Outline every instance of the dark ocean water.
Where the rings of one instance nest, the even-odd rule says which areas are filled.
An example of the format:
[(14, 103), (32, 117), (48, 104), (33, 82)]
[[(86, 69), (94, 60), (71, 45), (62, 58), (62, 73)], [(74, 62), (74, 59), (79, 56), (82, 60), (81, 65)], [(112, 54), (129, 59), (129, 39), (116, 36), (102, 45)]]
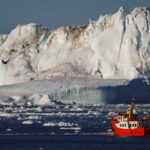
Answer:
[[(114, 114), (121, 112), (125, 112), (129, 105), (119, 104), (114, 105), (95, 105), (91, 106), (75, 105), (57, 105), (44, 107), (42, 106), (0, 106), (0, 150), (57, 150), (109, 150), (121, 150), (150, 150), (150, 137), (129, 137), (109, 136), (113, 131), (111, 127), (110, 120)], [(142, 104), (137, 106), (137, 113), (141, 115), (149, 116), (150, 112), (150, 104), (146, 105)]]
[(0, 136), (0, 149), (5, 150), (10, 150), (8, 149), (15, 150), (149, 150), (150, 146), (149, 141), (150, 141), (149, 137), (114, 137), (98, 135), (62, 135), (44, 136), (46, 135), (36, 136), (37, 135), (31, 136), (25, 135), (17, 136), (11, 135), (13, 136), (8, 135), (10, 136)]

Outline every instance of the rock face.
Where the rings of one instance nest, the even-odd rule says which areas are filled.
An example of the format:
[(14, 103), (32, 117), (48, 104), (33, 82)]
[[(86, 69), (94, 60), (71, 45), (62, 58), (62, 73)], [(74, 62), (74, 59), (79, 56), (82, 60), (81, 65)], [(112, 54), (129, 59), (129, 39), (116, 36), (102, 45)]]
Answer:
[(150, 70), (150, 9), (144, 8), (135, 8), (132, 12), (128, 13), (121, 7), (117, 13), (110, 15), (101, 16), (97, 21), (91, 21), (88, 25), (80, 26), (72, 26), (62, 27), (56, 30), (49, 30), (42, 26), (37, 24), (19, 25), (7, 35), (0, 35), (0, 85), (18, 83), (36, 79), (49, 79), (58, 76), (62, 76), (91, 77), (107, 79), (131, 79), (143, 76), (149, 76)]

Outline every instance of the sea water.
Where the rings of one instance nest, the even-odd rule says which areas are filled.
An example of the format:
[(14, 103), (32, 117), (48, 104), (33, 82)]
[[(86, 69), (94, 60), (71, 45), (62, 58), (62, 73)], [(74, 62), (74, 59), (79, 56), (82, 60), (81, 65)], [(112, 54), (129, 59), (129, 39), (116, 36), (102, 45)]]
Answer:
[[(105, 150), (110, 149), (108, 150), (120, 149), (125, 150), (129, 149), (134, 150), (149, 150), (150, 146), (149, 141), (150, 141), (150, 137), (128, 137), (112, 136), (113, 130), (110, 121), (113, 116), (117, 113), (124, 113), (128, 109), (129, 105), (124, 104), (86, 105), (87, 106), (76, 104), (73, 105), (69, 104), (64, 105), (42, 106), (8, 106), (0, 105), (0, 150), (50, 150), (48, 149), (55, 150), (88, 150), (92, 149)], [(150, 112), (150, 104), (140, 104), (142, 105), (137, 105), (136, 110), (139, 115), (149, 116)]]

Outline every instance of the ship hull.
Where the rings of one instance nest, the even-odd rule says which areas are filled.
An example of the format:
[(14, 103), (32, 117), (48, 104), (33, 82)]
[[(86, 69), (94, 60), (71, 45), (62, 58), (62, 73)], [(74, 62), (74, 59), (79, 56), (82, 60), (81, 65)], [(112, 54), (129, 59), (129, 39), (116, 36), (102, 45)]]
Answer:
[(150, 127), (142, 127), (134, 129), (123, 129), (119, 128), (116, 126), (114, 121), (112, 121), (112, 125), (114, 129), (115, 133), (115, 135), (122, 136), (149, 136), (150, 134)]

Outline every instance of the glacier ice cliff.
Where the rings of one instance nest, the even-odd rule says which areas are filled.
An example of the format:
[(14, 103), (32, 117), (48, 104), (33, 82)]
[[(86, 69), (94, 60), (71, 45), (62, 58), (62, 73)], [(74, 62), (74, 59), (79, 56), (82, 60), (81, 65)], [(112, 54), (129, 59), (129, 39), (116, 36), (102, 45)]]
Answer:
[(149, 80), (141, 79), (128, 80), (114, 79), (98, 79), (92, 78), (86, 77), (88, 78), (68, 77), (58, 77), (53, 79), (43, 80), (33, 80), (25, 83), (15, 84), (0, 86), (0, 104), (6, 104), (33, 105), (48, 105), (66, 103), (89, 104), (107, 104), (126, 103), (130, 103), (132, 96), (136, 98), (138, 103), (145, 103), (143, 104), (149, 103), (150, 92), (150, 85), (146, 82), (150, 82)]
[(97, 78), (110, 79), (131, 79), (147, 75), (148, 77), (150, 68), (150, 9), (142, 7), (136, 8), (131, 12), (127, 12), (121, 7), (116, 14), (100, 16), (97, 21), (90, 21), (89, 25), (77, 26), (71, 26), (61, 27), (56, 30), (50, 30), (40, 25), (35, 24), (19, 25), (7, 35), (0, 35), (0, 85), (24, 82), (31, 80), (38, 79), (52, 78), (56, 76), (92, 76)]
[[(69, 26), (61, 27), (55, 30), (51, 30), (41, 25), (35, 24), (33, 23), (25, 25), (19, 25), (7, 35), (0, 35), (0, 85), (4, 86), (0, 88), (0, 97), (12, 95), (18, 95), (10, 92), (12, 87), (15, 89), (17, 85), (7, 86), (9, 84), (15, 84), (25, 82), (29, 82), (29, 84), (23, 84), (23, 90), (21, 85), (18, 85), (17, 91), (20, 96), (38, 93), (47, 93), (50, 99), (72, 99), (76, 97), (80, 99), (88, 99), (92, 94), (96, 95), (95, 100), (103, 97), (102, 102), (106, 100), (107, 94), (107, 90), (111, 93), (110, 88), (115, 89), (115, 85), (111, 86), (112, 82), (117, 81), (121, 81), (120, 86), (124, 84), (124, 80), (131, 81), (137, 78), (145, 78), (149, 85), (148, 79), (150, 74), (150, 9), (143, 7), (136, 8), (130, 12), (127, 12), (122, 6), (116, 13), (102, 16), (101, 15), (97, 21), (90, 21), (89, 24), (80, 26)], [(39, 80), (44, 81), (49, 80), (50, 88), (49, 86), (47, 91), (44, 83), (40, 88)], [(84, 82), (91, 82), (88, 84), (84, 84)], [(119, 85), (116, 82), (116, 89)], [(107, 86), (102, 83), (107, 82)], [(114, 100), (117, 96), (112, 96)], [(72, 81), (75, 81), (78, 80), (76, 84)], [(63, 86), (67, 84), (67, 88)], [(65, 81), (69, 83), (64, 84)], [(70, 78), (67, 81), (66, 78)]]

